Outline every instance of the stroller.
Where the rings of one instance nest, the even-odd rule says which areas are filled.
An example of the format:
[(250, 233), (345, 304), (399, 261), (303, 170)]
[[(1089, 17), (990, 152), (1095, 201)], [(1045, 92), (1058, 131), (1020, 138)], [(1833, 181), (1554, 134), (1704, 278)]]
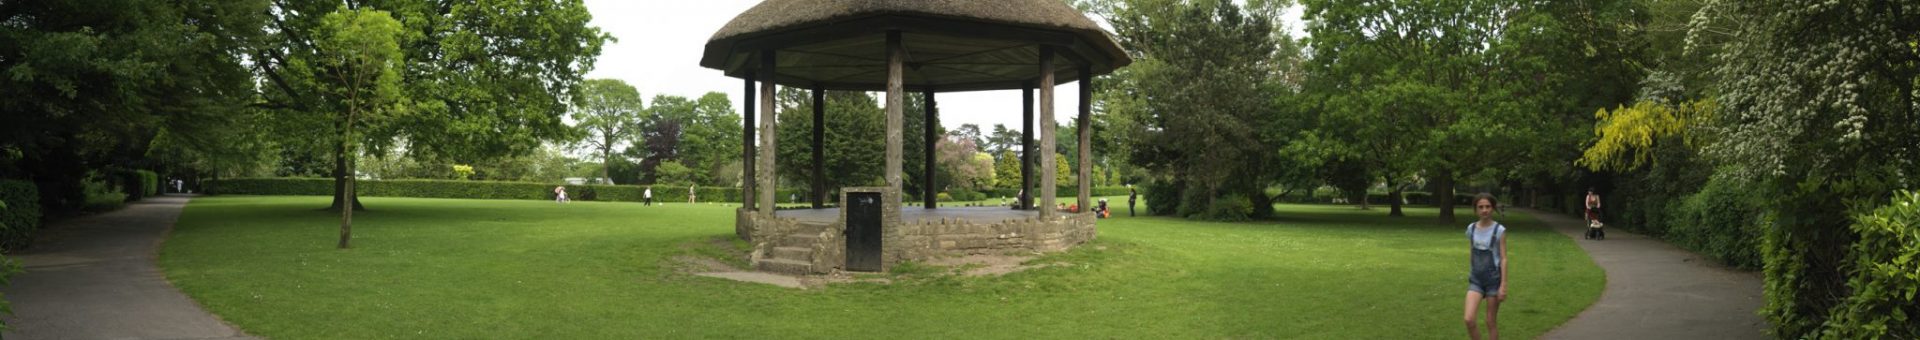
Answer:
[(1588, 228), (1585, 234), (1585, 238), (1588, 239), (1604, 240), (1605, 236), (1604, 225), (1605, 224), (1596, 219), (1589, 219)]

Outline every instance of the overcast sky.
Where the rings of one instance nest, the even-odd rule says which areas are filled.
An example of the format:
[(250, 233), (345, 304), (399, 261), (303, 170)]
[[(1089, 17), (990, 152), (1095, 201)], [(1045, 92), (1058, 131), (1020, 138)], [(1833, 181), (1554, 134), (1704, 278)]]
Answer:
[[(755, 0), (584, 0), (593, 15), (593, 25), (614, 36), (619, 41), (607, 44), (588, 78), (610, 78), (623, 80), (636, 87), (646, 99), (662, 94), (694, 98), (713, 91), (725, 93), (733, 100), (736, 113), (741, 109), (743, 80), (724, 76), (721, 71), (702, 67), (698, 63), (704, 44), (712, 34), (731, 19), (759, 2)], [(943, 93), (938, 96), (942, 124), (951, 129), (963, 124), (977, 124), (987, 133), (996, 122), (1018, 130), (1021, 116), (1021, 99), (1019, 90)], [(1072, 117), (1077, 100), (1078, 82), (1056, 86), (1055, 114), (1064, 123)], [(1296, 22), (1288, 22), (1289, 27), (1298, 35), (1302, 27)], [(1289, 12), (1288, 18), (1299, 18), (1297, 9)]]

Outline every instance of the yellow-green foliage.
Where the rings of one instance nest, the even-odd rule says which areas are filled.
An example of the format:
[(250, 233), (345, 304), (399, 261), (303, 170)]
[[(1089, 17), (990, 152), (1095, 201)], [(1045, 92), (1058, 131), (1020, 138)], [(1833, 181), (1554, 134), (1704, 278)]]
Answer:
[(1596, 141), (1576, 163), (1594, 170), (1608, 169), (1629, 170), (1645, 165), (1653, 157), (1651, 150), (1658, 142), (1676, 137), (1690, 146), (1694, 144), (1696, 136), (1689, 133), (1691, 129), (1710, 119), (1717, 106), (1712, 100), (1697, 100), (1671, 104), (1647, 100), (1642, 100), (1631, 106), (1621, 106), (1612, 110), (1600, 109), (1595, 114), (1598, 121), (1595, 126)]

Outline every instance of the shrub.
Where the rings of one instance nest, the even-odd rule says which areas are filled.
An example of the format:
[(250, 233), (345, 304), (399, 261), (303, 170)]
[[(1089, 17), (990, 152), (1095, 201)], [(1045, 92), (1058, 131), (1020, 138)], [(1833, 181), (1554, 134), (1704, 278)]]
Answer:
[(120, 189), (109, 183), (110, 179), (97, 176), (90, 176), (82, 181), (82, 192), (85, 199), (83, 209), (89, 211), (109, 211), (122, 207), (127, 200), (128, 195)]
[(1178, 212), (1178, 208), (1181, 204), (1180, 188), (1184, 185), (1179, 182), (1153, 181), (1142, 186), (1142, 196), (1146, 200), (1148, 212), (1153, 215), (1174, 215)]
[(159, 175), (153, 171), (143, 170), (135, 170), (140, 179), (140, 189), (142, 193), (142, 197), (149, 197), (156, 196), (159, 192)]
[(1707, 255), (1730, 266), (1747, 269), (1758, 268), (1761, 261), (1759, 254), (1759, 216), (1763, 213), (1763, 209), (1752, 195), (1742, 188), (1746, 186), (1734, 180), (1723, 180), (1715, 177), (1701, 191), (1686, 198), (1668, 214), (1676, 219), (1666, 230), (1666, 239), (1681, 247)]
[(1245, 221), (1250, 219), (1254, 211), (1250, 199), (1246, 196), (1238, 194), (1229, 194), (1212, 199), (1211, 203), (1196, 217), (1202, 219), (1220, 221)]
[(19, 250), (29, 245), (35, 233), (40, 226), (42, 214), (39, 204), (39, 193), (34, 183), (25, 181), (11, 180), (0, 180), (0, 249), (11, 250)]
[(937, 193), (936, 197), (936, 201), (943, 202), (947, 202), (955, 200), (949, 193), (945, 192), (940, 192), (942, 193)]
[(1859, 235), (1851, 244), (1846, 265), (1848, 296), (1829, 311), (1830, 316), (1820, 328), (1819, 337), (1834, 339), (1920, 339), (1920, 290), (1920, 192), (1900, 191), (1891, 202), (1870, 212), (1854, 215), (1850, 229)]

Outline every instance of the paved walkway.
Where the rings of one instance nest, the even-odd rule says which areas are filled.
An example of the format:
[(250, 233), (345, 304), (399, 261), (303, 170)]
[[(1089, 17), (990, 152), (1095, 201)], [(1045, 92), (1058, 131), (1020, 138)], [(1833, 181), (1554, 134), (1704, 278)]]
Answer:
[(133, 203), (118, 211), (68, 220), (43, 228), (47, 232), (31, 249), (16, 255), (27, 271), (12, 278), (11, 286), (4, 288), (5, 299), (11, 301), (14, 314), (4, 319), (11, 329), (0, 335), (7, 339), (252, 339), (213, 316), (166, 281), (156, 263), (159, 244), (178, 217), (189, 197), (161, 196)]
[(1585, 224), (1575, 217), (1521, 209), (1572, 238), (1606, 272), (1607, 284), (1599, 300), (1568, 322), (1544, 335), (1544, 339), (1768, 339), (1763, 330), (1767, 325), (1755, 312), (1763, 304), (1762, 279), (1759, 273), (1733, 270), (1719, 265), (1711, 259), (1675, 247), (1663, 241), (1618, 230), (1609, 230), (1605, 240), (1584, 240)]

